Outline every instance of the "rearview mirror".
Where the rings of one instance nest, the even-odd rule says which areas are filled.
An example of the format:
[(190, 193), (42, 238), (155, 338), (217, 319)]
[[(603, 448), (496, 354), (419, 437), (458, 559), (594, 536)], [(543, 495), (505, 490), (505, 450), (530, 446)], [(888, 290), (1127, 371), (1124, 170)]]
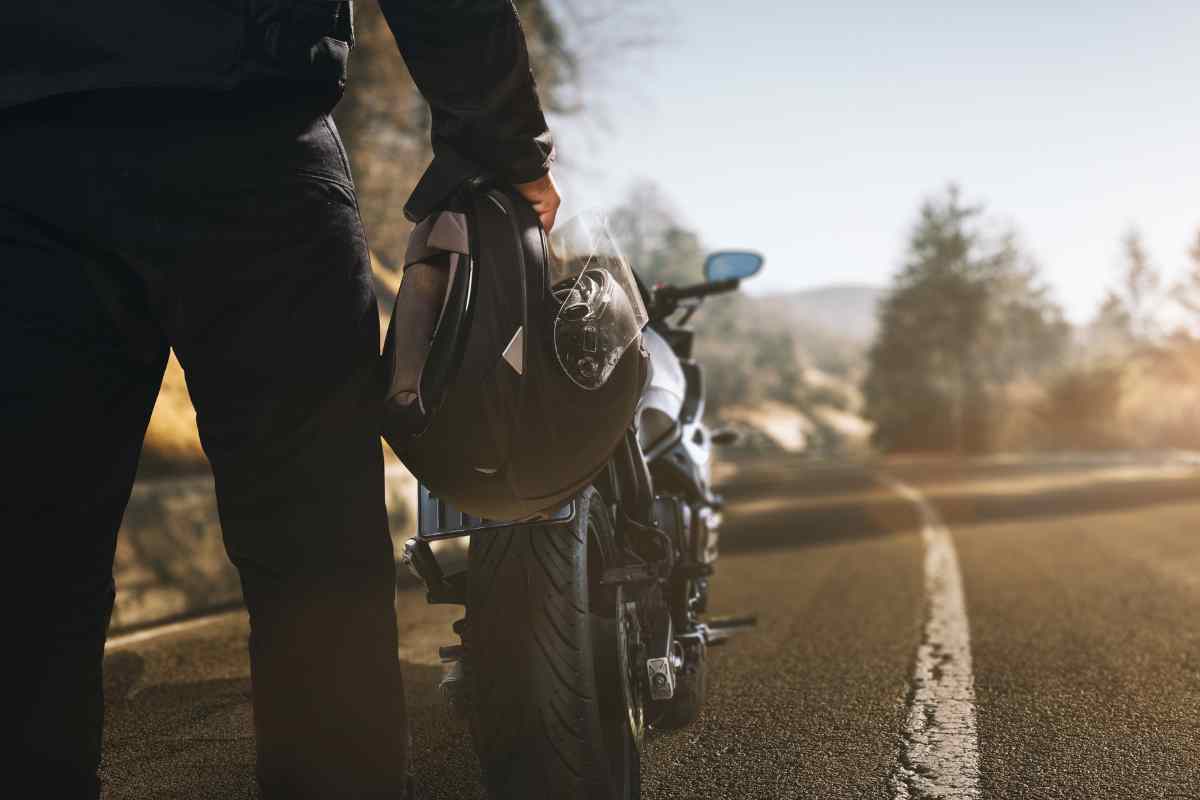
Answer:
[(710, 254), (706, 259), (704, 265), (704, 274), (707, 282), (714, 282), (748, 278), (758, 272), (764, 263), (764, 259), (760, 254), (748, 251), (721, 251)]

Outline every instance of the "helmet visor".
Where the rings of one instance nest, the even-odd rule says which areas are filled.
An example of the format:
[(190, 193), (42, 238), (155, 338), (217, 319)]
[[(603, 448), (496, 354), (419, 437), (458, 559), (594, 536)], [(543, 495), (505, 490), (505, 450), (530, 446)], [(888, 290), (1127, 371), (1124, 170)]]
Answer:
[(556, 356), (561, 367), (574, 383), (585, 389), (598, 389), (605, 384), (628, 347), (638, 339), (648, 317), (633, 275), (614, 239), (602, 214), (589, 210), (556, 227), (550, 239), (550, 290), (558, 306), (553, 322), (553, 333)]

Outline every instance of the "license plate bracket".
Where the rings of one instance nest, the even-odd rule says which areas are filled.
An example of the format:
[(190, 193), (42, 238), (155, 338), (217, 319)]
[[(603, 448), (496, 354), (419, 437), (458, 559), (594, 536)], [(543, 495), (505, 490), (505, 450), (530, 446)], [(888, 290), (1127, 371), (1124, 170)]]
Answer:
[(417, 538), (427, 542), (466, 537), (477, 533), (495, 531), (532, 524), (545, 525), (566, 525), (573, 522), (577, 513), (574, 498), (563, 506), (551, 512), (516, 521), (501, 521), (478, 517), (466, 513), (434, 495), (422, 482), (418, 487), (418, 505)]

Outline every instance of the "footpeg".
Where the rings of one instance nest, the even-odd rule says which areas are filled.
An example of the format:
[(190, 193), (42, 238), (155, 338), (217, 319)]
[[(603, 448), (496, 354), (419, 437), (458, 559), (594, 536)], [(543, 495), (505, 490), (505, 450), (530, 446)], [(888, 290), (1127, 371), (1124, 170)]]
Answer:
[(439, 657), (443, 663), (447, 663), (457, 661), (461, 661), (464, 657), (466, 653), (466, 648), (462, 645), (448, 645), (439, 647)]
[(703, 623), (697, 624), (693, 633), (683, 635), (678, 638), (699, 637), (707, 646), (718, 646), (724, 644), (734, 635), (748, 630), (757, 625), (757, 618), (752, 615), (739, 616), (719, 617)]
[(418, 540), (415, 538), (410, 538), (405, 542), (400, 561), (409, 571), (412, 575), (423, 582), (425, 581), (416, 564), (417, 556), (416, 552), (418, 545)]
[(462, 646), (448, 646), (439, 649), (445, 669), (442, 679), (439, 683), (438, 688), (453, 715), (460, 720), (466, 720), (470, 698), (466, 672), (465, 651)]

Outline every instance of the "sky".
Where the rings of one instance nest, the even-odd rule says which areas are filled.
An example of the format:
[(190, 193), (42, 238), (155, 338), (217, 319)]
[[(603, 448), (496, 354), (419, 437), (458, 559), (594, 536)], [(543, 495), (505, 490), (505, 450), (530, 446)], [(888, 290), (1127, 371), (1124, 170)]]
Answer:
[(601, 79), (587, 89), (607, 120), (552, 120), (558, 134), (566, 212), (616, 205), (637, 179), (658, 183), (683, 220), (712, 248), (749, 247), (765, 253), (768, 265), (749, 288), (757, 293), (847, 282), (885, 285), (903, 258), (905, 239), (922, 199), (956, 181), (970, 201), (984, 204), (997, 227), (1013, 226), (1071, 319), (1088, 319), (1119, 271), (1121, 237), (1133, 226), (1142, 232), (1153, 260), (1168, 277), (1181, 274), (1200, 225), (1200, 2), (1011, 2), (835, 3), (693, 0), (672, 5), (642, 4), (654, 21), (643, 29), (636, 13), (614, 19), (609, 30), (651, 34), (658, 43), (635, 51), (616, 66), (592, 68)]

